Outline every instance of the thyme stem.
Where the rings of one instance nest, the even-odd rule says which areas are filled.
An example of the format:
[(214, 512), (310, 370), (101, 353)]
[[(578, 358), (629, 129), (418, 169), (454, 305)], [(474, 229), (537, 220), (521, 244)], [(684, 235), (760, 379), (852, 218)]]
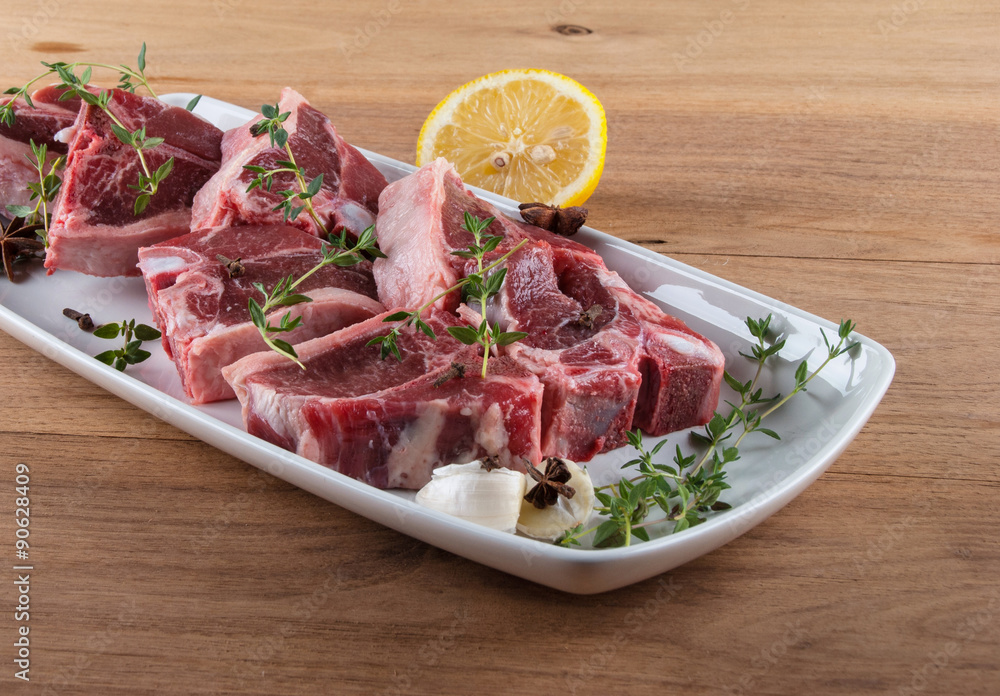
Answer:
[[(0, 122), (11, 126), (15, 123), (14, 104), (18, 98), (23, 98), (30, 108), (34, 106), (28, 92), (30, 87), (48, 75), (57, 74), (62, 81), (56, 88), (66, 90), (61, 98), (73, 93), (85, 103), (98, 108), (105, 113), (112, 122), (112, 130), (117, 138), (136, 152), (143, 172), (139, 177), (138, 186), (128, 186), (139, 192), (134, 205), (134, 214), (139, 215), (146, 209), (152, 196), (157, 193), (159, 184), (169, 175), (175, 159), (170, 158), (153, 173), (142, 151), (163, 144), (164, 138), (146, 138), (145, 126), (134, 132), (130, 132), (119, 118), (114, 115), (109, 108), (114, 92), (101, 90), (97, 96), (88, 90), (92, 68), (105, 68), (117, 71), (121, 74), (119, 89), (134, 93), (137, 86), (132, 79), (143, 85), (153, 98), (159, 98), (150, 86), (144, 73), (146, 46), (144, 42), (137, 58), (138, 71), (123, 65), (117, 67), (106, 64), (79, 61), (70, 63), (60, 62), (42, 64), (48, 69), (21, 87), (8, 89), (5, 93), (15, 95), (7, 103), (0, 105)], [(79, 78), (74, 71), (79, 67), (86, 67)]]
[(274, 334), (291, 332), (303, 324), (301, 315), (292, 319), (290, 310), (283, 315), (276, 326), (270, 323), (267, 317), (268, 313), (280, 306), (289, 306), (312, 301), (309, 297), (294, 292), (303, 282), (322, 268), (332, 264), (343, 266), (355, 265), (365, 259), (365, 254), (379, 255), (376, 245), (374, 226), (370, 226), (361, 233), (352, 248), (347, 246), (346, 233), (334, 241), (336, 251), (333, 245), (324, 245), (322, 249), (323, 259), (296, 279), (292, 275), (278, 282), (270, 292), (260, 283), (252, 284), (264, 297), (263, 305), (251, 296), (247, 302), (252, 321), (268, 348), (291, 360), (304, 370), (305, 366), (299, 359), (295, 350), (289, 342), (275, 338)]
[[(486, 306), (489, 295), (485, 283), (480, 283), (479, 286), (481, 291), (479, 295), (480, 308), (485, 326), (485, 337), (481, 375), (484, 380), (487, 376), (488, 360), (490, 355), (493, 336), (492, 331), (486, 318)], [(483, 277), (483, 254), (476, 255), (477, 267), (477, 274)], [(476, 234), (477, 245), (480, 242), (478, 234)]]
[[(286, 140), (284, 144), (284, 149), (294, 168), (287, 168), (281, 171), (289, 171), (293, 172), (302, 193), (308, 193), (308, 186), (304, 178), (303, 171), (297, 164), (289, 142)], [(323, 236), (327, 235), (328, 231), (316, 212), (311, 197), (302, 199), (307, 212), (321, 231)]]
[[(116, 71), (131, 78), (136, 78), (149, 93), (151, 97), (158, 99), (157, 95), (150, 85), (147, 79), (143, 73), (134, 71), (124, 66), (114, 66), (106, 64), (77, 61), (79, 62), (52, 64), (61, 66), (68, 70), (72, 71), (79, 67), (104, 68)], [(58, 69), (54, 66), (33, 78), (26, 83), (20, 88), (8, 93), (16, 95), (10, 100), (10, 105), (19, 98), (26, 98), (28, 90), (36, 83), (48, 76), (58, 73)]]
[[(469, 278), (463, 278), (453, 285), (440, 293), (420, 307), (417, 311), (418, 314), (426, 310), (440, 299), (468, 284)], [(526, 244), (528, 240), (526, 239), (520, 242), (513, 248), (488, 266), (479, 272), (486, 274), (495, 269)]]
[(41, 225), (41, 229), (36, 232), (41, 238), (45, 247), (48, 248), (48, 235), (50, 224), (48, 204), (54, 200), (62, 184), (62, 180), (56, 173), (64, 165), (65, 157), (56, 157), (48, 166), (48, 175), (45, 171), (48, 157), (48, 148), (46, 144), (36, 145), (33, 139), (28, 139), (34, 159), (25, 156), (37, 172), (37, 181), (29, 183), (27, 188), (31, 195), (29, 200), (36, 200), (34, 207), (17, 205), (7, 205), (6, 210), (17, 217), (23, 218), (27, 224)]
[[(380, 345), (380, 355), (383, 360), (391, 353), (401, 360), (397, 339), (402, 329), (414, 324), (429, 337), (435, 338), (433, 331), (421, 318), (422, 313), (444, 297), (470, 284), (474, 280), (469, 277), (464, 277), (411, 312), (401, 311), (384, 318), (384, 322), (398, 322), (387, 334), (373, 338), (367, 345)], [(484, 317), (479, 332), (470, 327), (447, 327), (452, 336), (466, 344), (483, 343), (482, 329), (484, 324), (491, 331), (485, 318), (485, 301), (482, 307)], [(477, 266), (478, 272), (474, 275), (481, 279), (486, 279), (488, 273), (501, 265), (528, 242), (525, 238), (509, 251), (485, 267), (480, 262)], [(527, 334), (511, 332), (492, 337), (497, 340), (517, 340)], [(483, 377), (488, 363), (489, 347), (487, 345), (484, 360)], [(486, 283), (480, 282), (481, 293), (488, 290)], [(472, 254), (464, 251), (454, 253)]]

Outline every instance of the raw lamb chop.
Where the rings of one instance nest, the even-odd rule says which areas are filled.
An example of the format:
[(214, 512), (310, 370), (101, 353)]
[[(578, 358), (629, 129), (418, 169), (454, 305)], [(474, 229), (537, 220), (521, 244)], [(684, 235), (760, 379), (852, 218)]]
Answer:
[[(234, 397), (233, 390), (222, 377), (222, 368), (249, 354), (267, 348), (249, 316), (248, 299), (253, 295), (260, 303), (264, 300), (252, 284), (257, 281), (269, 289), (287, 275), (300, 276), (322, 260), (321, 242), (315, 237), (286, 226), (246, 226), (195, 232), (139, 250), (139, 266), (143, 274), (154, 318), (162, 331), (164, 348), (176, 363), (185, 391), (194, 404)], [(293, 344), (327, 334), (384, 311), (377, 300), (370, 262), (352, 266), (326, 265), (297, 287), (313, 301), (273, 311), (271, 319), (275, 325), (286, 311), (303, 316), (304, 325), (281, 337)], [(233, 278), (218, 256), (241, 260), (244, 273)]]
[(582, 260), (567, 249), (536, 241), (511, 257), (496, 314), (507, 331), (525, 331), (529, 336), (507, 348), (509, 356), (539, 376), (545, 387), (542, 451), (546, 455), (586, 462), (595, 455), (627, 444), (626, 432), (631, 426), (641, 384), (642, 326), (620, 303), (604, 284), (614, 282), (610, 271), (586, 258)]
[[(27, 186), (38, 179), (38, 173), (31, 163), (35, 159), (29, 141), (34, 141), (36, 145), (47, 145), (48, 163), (60, 155), (66, 155), (68, 148), (67, 144), (55, 139), (58, 133), (74, 124), (82, 102), (77, 98), (61, 102), (57, 99), (62, 92), (51, 85), (35, 91), (31, 96), (33, 107), (21, 100), (14, 105), (15, 124), (11, 126), (0, 123), (0, 209), (7, 205), (18, 205), (33, 206)], [(9, 99), (0, 103), (8, 103)]]
[[(472, 262), (453, 255), (453, 251), (465, 248), (475, 240), (470, 233), (461, 229), (465, 211), (482, 219), (494, 216), (498, 219), (487, 229), (487, 234), (504, 236), (504, 242), (486, 259), (494, 261), (524, 239), (545, 241), (556, 247), (564, 247), (603, 266), (598, 254), (581, 244), (504, 216), (495, 207), (466, 190), (454, 167), (445, 158), (439, 158), (414, 173), (387, 186), (379, 199), (378, 232), (379, 246), (388, 258), (375, 263), (375, 275), (381, 301), (387, 307), (416, 307), (450, 287), (460, 278), (472, 270)], [(454, 311), (460, 302), (459, 294), (453, 293), (439, 300), (435, 306)]]
[(626, 430), (638, 427), (655, 436), (707, 422), (717, 406), (724, 358), (715, 345), (631, 290), (618, 275), (587, 257), (580, 257), (567, 248), (551, 247), (544, 242), (537, 242), (512, 257), (496, 313), (506, 330), (525, 331), (529, 336), (507, 348), (510, 355), (536, 373), (547, 387), (543, 416), (543, 453), (582, 461), (626, 443)]
[(724, 356), (714, 343), (691, 330), (681, 321), (663, 312), (658, 306), (634, 292), (623, 281), (618, 285), (606, 285), (622, 306), (627, 308), (642, 324), (642, 382), (632, 426), (655, 436), (706, 423), (711, 419), (718, 404), (725, 361)]
[(111, 131), (112, 120), (100, 109), (86, 104), (82, 107), (74, 125), (75, 134), (70, 146), (61, 192), (53, 215), (45, 264), (50, 273), (57, 269), (74, 270), (96, 276), (138, 275), (137, 249), (189, 232), (193, 196), (218, 169), (221, 158), (221, 131), (182, 108), (169, 106), (158, 100), (115, 89), (108, 109), (132, 132), (145, 126), (147, 137), (163, 137), (166, 142), (143, 153), (152, 172), (173, 156), (175, 165), (142, 215), (134, 215), (134, 205), (138, 192), (128, 187), (137, 184), (142, 169), (134, 149), (122, 143)]
[[(291, 113), (282, 126), (289, 134), (288, 143), (295, 156), (296, 162), (306, 173), (308, 181), (323, 174), (323, 186), (311, 202), (330, 233), (345, 229), (354, 237), (374, 222), (379, 194), (386, 185), (386, 179), (360, 152), (341, 138), (328, 118), (311, 106), (300, 94), (289, 88), (284, 88), (278, 106), (279, 113)], [(272, 192), (259, 188), (247, 193), (247, 189), (256, 174), (244, 169), (244, 164), (274, 169), (277, 161), (289, 159), (285, 150), (272, 146), (266, 134), (254, 138), (249, 128), (262, 119), (257, 116), (244, 125), (226, 132), (223, 141), (223, 161), (221, 169), (195, 198), (192, 229), (249, 224), (278, 224), (283, 222), (283, 212), (272, 209), (282, 201), (277, 191), (291, 189), (297, 190), (293, 173), (284, 173), (274, 176)], [(317, 236), (321, 232), (308, 214), (302, 213), (290, 224)]]
[(481, 359), (474, 347), (459, 344), (444, 331), (456, 319), (445, 312), (431, 311), (424, 318), (438, 336), (436, 341), (415, 330), (403, 330), (398, 343), (403, 359), (380, 359), (378, 346), (366, 346), (369, 340), (388, 331), (382, 315), (296, 347), (305, 371), (272, 351), (253, 354), (222, 370), (241, 401), (247, 431), (310, 459), (379, 488), (420, 488), (430, 480), (432, 470), (441, 465), (467, 462), (486, 455), (496, 455), (502, 465), (522, 471), (521, 457), (538, 464), (541, 455), (539, 446), (542, 387), (535, 376), (506, 357), (490, 360), (488, 377), (480, 378)]
[[(465, 210), (480, 218), (497, 217), (486, 232), (505, 237), (487, 261), (506, 253), (524, 239), (528, 244), (508, 259), (508, 274), (498, 302), (486, 309), (488, 317), (504, 331), (526, 331), (530, 336), (508, 347), (506, 352), (542, 380), (544, 387), (542, 453), (581, 461), (625, 443), (627, 429), (641, 427), (654, 436), (707, 422), (717, 404), (724, 363), (719, 348), (629, 289), (617, 274), (607, 269), (600, 257), (586, 246), (504, 216), (494, 207), (467, 191), (451, 165), (440, 159), (386, 188), (380, 199), (378, 230), (380, 247), (387, 257), (374, 263), (380, 298), (387, 307), (411, 309), (429, 300), (472, 271), (471, 262), (451, 254), (473, 242), (473, 236), (460, 228)], [(474, 326), (481, 316), (466, 306), (459, 308), (459, 293), (453, 293), (439, 300), (435, 306), (458, 311)]]

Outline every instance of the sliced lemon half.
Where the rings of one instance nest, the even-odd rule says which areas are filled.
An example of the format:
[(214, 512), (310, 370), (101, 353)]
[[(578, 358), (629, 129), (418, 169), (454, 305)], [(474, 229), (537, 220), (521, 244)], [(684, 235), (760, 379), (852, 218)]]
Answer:
[(418, 138), (416, 164), (420, 167), (441, 156), (453, 163), (464, 182), (508, 197), (520, 202), (539, 202), (564, 206), (579, 205), (590, 196), (598, 184), (604, 165), (607, 137), (606, 116), (601, 103), (591, 92), (573, 79), (547, 70), (517, 69), (488, 74), (458, 88), (437, 105), (425, 122)]

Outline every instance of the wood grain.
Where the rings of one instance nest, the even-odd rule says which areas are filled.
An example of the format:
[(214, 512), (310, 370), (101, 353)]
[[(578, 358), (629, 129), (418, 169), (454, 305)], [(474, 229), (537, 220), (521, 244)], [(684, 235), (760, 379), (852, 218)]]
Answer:
[[(830, 319), (849, 316), (897, 357), (897, 378), (870, 423), (826, 475), (779, 514), (725, 547), (659, 578), (596, 597), (570, 597), (474, 564), (369, 522), (256, 470), (112, 397), (8, 337), (0, 334), (0, 482), (13, 482), (16, 461), (32, 466), (32, 685), (13, 678), (12, 616), (0, 620), (2, 693), (165, 694), (389, 693), (994, 694), (1000, 692), (999, 506), (1000, 389), (1000, 118), (1000, 10), (986, 3), (937, 1), (784, 3), (773, 0), (446, 3), (439, 0), (265, 5), (247, 0), (159, 3), (53, 0), (7, 8), (3, 78), (8, 85), (30, 78), (43, 58), (130, 62), (145, 39), (153, 81), (162, 92), (193, 90), (256, 108), (288, 83), (303, 91), (356, 144), (412, 162), (419, 125), (436, 102), (456, 86), (488, 70), (543, 66), (574, 76), (596, 92), (609, 112), (609, 151), (603, 182), (589, 203), (592, 225)], [(13, 535), (13, 492), (0, 496), (0, 535), (7, 550)], [(592, 34), (565, 36), (552, 29), (561, 23), (587, 27)], [(17, 598), (6, 579), (0, 596), (9, 608)]]

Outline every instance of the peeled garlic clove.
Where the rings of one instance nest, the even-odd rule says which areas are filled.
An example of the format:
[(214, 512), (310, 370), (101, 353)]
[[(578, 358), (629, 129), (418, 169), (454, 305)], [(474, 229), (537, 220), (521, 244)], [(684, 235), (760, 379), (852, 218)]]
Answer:
[(466, 464), (452, 464), (434, 470), (431, 481), (418, 491), (415, 501), (420, 505), (498, 530), (512, 533), (516, 526), (526, 485), (525, 477), (520, 473), (501, 467), (488, 472), (479, 461)]
[[(520, 513), (516, 529), (525, 534), (536, 538), (554, 540), (567, 530), (587, 521), (592, 515), (595, 504), (594, 487), (588, 472), (570, 460), (562, 459), (572, 476), (566, 483), (576, 491), (572, 498), (559, 495), (556, 504), (542, 509), (536, 508), (532, 503), (522, 500)], [(528, 492), (537, 484), (525, 476)], [(541, 470), (545, 472), (547, 464), (543, 462)]]

